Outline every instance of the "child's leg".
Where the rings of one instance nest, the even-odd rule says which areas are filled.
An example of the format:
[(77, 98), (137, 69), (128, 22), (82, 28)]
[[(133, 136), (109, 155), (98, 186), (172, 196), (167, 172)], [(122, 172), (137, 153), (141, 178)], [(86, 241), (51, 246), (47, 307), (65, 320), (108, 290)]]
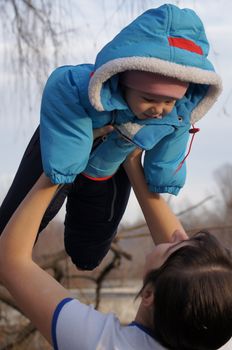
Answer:
[[(42, 165), (39, 136), (39, 126), (33, 136), (24, 154), (21, 162), (12, 184), (0, 208), (0, 235), (10, 218), (21, 202), (37, 180), (43, 171)], [(57, 213), (61, 207), (67, 194), (68, 189), (68, 185), (59, 190), (47, 210), (44, 216), (40, 227), (39, 232), (46, 227), (49, 222)]]
[[(116, 233), (117, 228), (125, 210), (128, 201), (130, 190), (130, 184), (126, 174), (122, 167), (109, 181), (97, 182), (87, 179), (81, 175), (77, 176), (74, 184), (62, 186), (57, 193), (47, 210), (42, 220), (39, 231), (42, 231), (58, 212), (62, 205), (68, 193), (67, 210), (65, 225), (65, 244), (67, 252), (71, 256), (74, 263), (79, 267), (85, 269), (92, 269), (98, 265), (110, 249), (110, 245)], [(0, 208), (0, 235), (13, 213), (42, 173), (42, 165), (39, 136), (39, 128), (37, 128), (25, 152), (12, 184)]]
[(98, 266), (109, 250), (112, 241), (116, 234), (118, 226), (126, 208), (129, 197), (131, 185), (122, 166), (110, 180), (98, 182), (90, 180), (79, 174), (72, 189), (67, 198), (67, 202), (65, 224), (65, 247), (73, 262), (79, 269), (91, 270)]

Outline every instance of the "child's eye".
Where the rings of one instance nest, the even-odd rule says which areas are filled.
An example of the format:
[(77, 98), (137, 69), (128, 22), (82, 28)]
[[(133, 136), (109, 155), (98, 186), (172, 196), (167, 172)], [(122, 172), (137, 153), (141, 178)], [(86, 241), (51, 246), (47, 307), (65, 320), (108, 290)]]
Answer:
[(171, 104), (175, 104), (176, 102), (176, 100), (166, 100), (165, 103), (169, 105)]
[(143, 97), (143, 99), (147, 102), (154, 102), (154, 99), (150, 99), (150, 98)]

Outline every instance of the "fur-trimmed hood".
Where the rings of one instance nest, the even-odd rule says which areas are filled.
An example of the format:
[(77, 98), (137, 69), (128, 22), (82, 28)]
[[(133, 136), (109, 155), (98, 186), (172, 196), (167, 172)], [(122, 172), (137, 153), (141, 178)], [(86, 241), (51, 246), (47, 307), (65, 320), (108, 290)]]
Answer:
[[(125, 28), (99, 52), (95, 64), (85, 64), (59, 67), (50, 76), (44, 89), (41, 107), (40, 142), (44, 173), (55, 183), (69, 183), (74, 181), (77, 174), (84, 172), (88, 177), (105, 179), (115, 173), (134, 148), (139, 147), (145, 151), (143, 161), (145, 179), (151, 192), (177, 194), (185, 183), (186, 171), (185, 153), (189, 138), (190, 123), (194, 123), (202, 117), (215, 102), (221, 90), (221, 79), (215, 72), (213, 66), (207, 58), (209, 47), (202, 22), (193, 10), (181, 9), (172, 5), (164, 5), (158, 8), (147, 11)], [(177, 101), (171, 112), (161, 119), (153, 118), (143, 120), (136, 117), (130, 109), (124, 98), (119, 83), (119, 73), (127, 70), (140, 70), (158, 73), (176, 78), (190, 83), (185, 96)], [(94, 128), (99, 128), (108, 124), (114, 124), (115, 130), (103, 138), (97, 146), (92, 149)]]
[[(167, 4), (155, 9), (151, 9), (145, 12), (125, 28), (110, 42), (101, 50), (97, 56), (92, 77), (89, 84), (89, 99), (94, 108), (99, 111), (106, 111), (114, 107), (114, 95), (118, 97), (117, 91), (118, 85), (118, 73), (128, 70), (139, 70), (157, 73), (177, 78), (191, 83), (186, 95), (187, 99), (190, 103), (191, 107), (191, 123), (194, 123), (204, 116), (215, 102), (221, 91), (222, 86), (220, 77), (215, 73), (213, 65), (208, 59), (209, 44), (205, 32), (204, 27), (200, 19), (193, 10), (187, 9), (181, 9), (171, 4)], [(109, 107), (109, 101), (110, 101), (113, 107)]]

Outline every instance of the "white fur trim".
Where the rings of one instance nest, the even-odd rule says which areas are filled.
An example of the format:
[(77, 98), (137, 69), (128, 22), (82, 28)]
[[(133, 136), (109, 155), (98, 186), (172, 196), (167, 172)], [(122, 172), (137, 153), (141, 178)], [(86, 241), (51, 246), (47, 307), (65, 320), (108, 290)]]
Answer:
[(134, 135), (140, 130), (144, 127), (144, 125), (140, 125), (136, 123), (126, 122), (128, 123), (120, 124), (122, 125), (117, 125), (117, 129), (119, 129), (122, 134), (131, 139), (133, 139)]
[(215, 72), (189, 66), (185, 66), (156, 58), (134, 57), (129, 57), (125, 58), (120, 58), (109, 61), (96, 70), (89, 83), (89, 98), (92, 105), (99, 111), (104, 111), (101, 101), (100, 93), (101, 93), (102, 84), (114, 75), (127, 70), (138, 70), (147, 71), (155, 73), (158, 73), (185, 81), (195, 83), (211, 85), (210, 86), (205, 97), (192, 112), (191, 123), (195, 123), (206, 114), (211, 107), (216, 101), (222, 90), (222, 84), (221, 79)]

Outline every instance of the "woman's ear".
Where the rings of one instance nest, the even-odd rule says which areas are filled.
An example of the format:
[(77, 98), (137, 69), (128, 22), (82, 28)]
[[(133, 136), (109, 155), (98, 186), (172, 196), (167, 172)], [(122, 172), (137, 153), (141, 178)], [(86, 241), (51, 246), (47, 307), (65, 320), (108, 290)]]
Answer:
[(150, 285), (148, 284), (143, 290), (141, 294), (142, 301), (141, 302), (144, 307), (148, 308), (152, 306), (153, 306), (154, 302), (154, 288)]

